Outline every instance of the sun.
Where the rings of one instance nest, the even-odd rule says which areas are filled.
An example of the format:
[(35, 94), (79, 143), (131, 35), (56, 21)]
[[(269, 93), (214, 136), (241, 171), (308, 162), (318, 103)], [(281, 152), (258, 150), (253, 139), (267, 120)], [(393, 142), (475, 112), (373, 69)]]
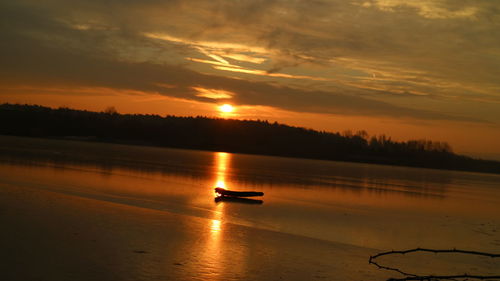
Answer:
[(230, 113), (234, 111), (234, 107), (232, 105), (228, 104), (224, 104), (220, 106), (219, 105), (219, 110), (224, 113)]

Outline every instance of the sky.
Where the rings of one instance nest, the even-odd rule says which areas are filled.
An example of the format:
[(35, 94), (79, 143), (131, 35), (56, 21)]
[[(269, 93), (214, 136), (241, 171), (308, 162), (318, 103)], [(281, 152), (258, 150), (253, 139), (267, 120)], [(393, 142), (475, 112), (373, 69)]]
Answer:
[[(0, 102), (23, 103), (101, 111), (113, 105), (121, 113), (139, 113), (188, 116), (197, 115), (228, 118), (266, 120), (334, 132), (366, 130), (370, 135), (386, 134), (397, 140), (426, 139), (449, 142), (456, 152), (483, 158), (500, 160), (500, 21), (500, 1), (478, 0), (194, 0), (187, 1), (172, 0), (0, 0)], [(235, 110), (230, 113), (219, 112), (222, 104), (232, 104)]]

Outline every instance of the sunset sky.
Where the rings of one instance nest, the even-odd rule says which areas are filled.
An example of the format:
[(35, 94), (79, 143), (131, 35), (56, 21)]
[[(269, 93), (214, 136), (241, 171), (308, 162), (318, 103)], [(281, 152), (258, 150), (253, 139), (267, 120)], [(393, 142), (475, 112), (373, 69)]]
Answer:
[[(500, 160), (500, 1), (480, 0), (235, 0), (228, 1), (206, 0), (178, 1), (152, 0), (17, 0), (0, 2), (0, 102), (39, 104), (54, 107), (65, 106), (75, 108), (101, 111), (112, 105), (121, 113), (139, 113), (216, 116), (244, 119), (263, 119), (327, 131), (366, 130), (370, 134), (387, 134), (398, 140), (419, 139), (423, 138), (449, 142), (456, 152)], [(222, 112), (219, 107), (224, 104), (232, 104), (233, 112)]]

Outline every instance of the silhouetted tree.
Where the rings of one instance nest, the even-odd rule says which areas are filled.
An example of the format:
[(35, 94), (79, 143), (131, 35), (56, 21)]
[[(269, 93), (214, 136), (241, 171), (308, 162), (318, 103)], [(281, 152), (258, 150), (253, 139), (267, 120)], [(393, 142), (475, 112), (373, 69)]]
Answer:
[(112, 115), (113, 114), (118, 114), (118, 112), (114, 106), (108, 106), (104, 111), (104, 113)]
[(371, 136), (364, 130), (353, 133), (349, 131), (332, 133), (290, 126), (264, 120), (241, 120), (210, 118), (200, 116), (192, 117), (161, 116), (148, 114), (119, 114), (114, 107), (110, 106), (103, 112), (94, 112), (64, 108), (53, 109), (36, 105), (24, 105), (2, 104), (0, 108), (0, 134), (24, 136), (68, 138), (68, 137), (100, 141), (197, 149), (322, 159), (423, 167), (491, 172), (500, 173), (500, 162), (480, 160), (454, 154), (449, 144), (445, 142), (436, 142), (428, 140), (411, 140), (404, 142), (398, 142), (385, 135)]

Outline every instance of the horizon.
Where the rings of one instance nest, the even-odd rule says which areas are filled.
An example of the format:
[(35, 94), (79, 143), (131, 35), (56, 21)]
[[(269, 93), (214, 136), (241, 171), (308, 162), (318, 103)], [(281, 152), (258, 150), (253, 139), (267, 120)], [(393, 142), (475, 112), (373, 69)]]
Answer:
[(0, 48), (0, 102), (71, 108), (81, 110), (102, 111), (111, 106), (122, 114), (150, 114), (184, 116), (202, 116), (245, 120), (263, 120), (321, 131), (336, 132), (365, 130), (371, 135), (387, 135), (398, 141), (425, 139), (448, 142), (456, 153), (484, 159), (500, 160), (500, 62), (500, 20), (498, 12), (500, 4), (485, 0), (471, 1), (434, 0), (415, 2), (397, 0), (313, 1), (227, 2), (221, 1), (165, 2), (152, 0), (121, 3), (77, 0), (70, 3), (60, 0), (43, 3), (32, 0), (0, 3), (2, 44)]
[[(212, 120), (222, 120), (243, 122), (257, 122), (271, 124), (275, 123), (282, 126), (307, 130), (311, 130), (316, 132), (330, 134), (336, 134), (345, 137), (348, 135), (355, 135), (361, 137), (369, 142), (371, 138), (387, 137), (390, 140), (400, 143), (415, 141), (426, 141), (437, 142), (432, 139), (414, 139), (398, 140), (391, 137), (393, 136), (382, 134), (377, 135), (375, 134), (371, 134), (365, 130), (355, 131), (350, 130), (340, 131), (317, 130), (313, 128), (292, 125), (275, 121), (273, 122), (266, 119), (235, 119), (230, 117), (194, 115), (180, 115), (164, 114), (166, 115), (154, 114), (128, 113), (122, 113), (116, 110), (116, 108), (112, 106), (100, 111), (84, 110), (67, 107), (53, 107), (36, 104), (22, 104), (0, 103), (0, 106), (7, 105), (37, 107), (42, 107), (54, 110), (69, 110), (96, 113), (141, 116), (156, 116), (162, 118), (198, 118)], [(451, 145), (450, 150), (452, 154), (472, 157), (473, 159), (482, 160), (500, 161), (500, 159), (489, 158), (478, 155), (469, 155), (456, 152)], [(449, 144), (447, 141), (443, 143)]]

